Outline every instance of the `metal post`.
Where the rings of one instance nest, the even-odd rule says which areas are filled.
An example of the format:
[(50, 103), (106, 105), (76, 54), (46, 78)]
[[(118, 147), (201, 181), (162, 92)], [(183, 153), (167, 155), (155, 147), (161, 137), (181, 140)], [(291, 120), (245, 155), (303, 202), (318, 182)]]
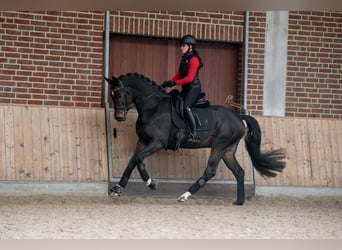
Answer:
[[(110, 113), (110, 109), (108, 101), (108, 82), (103, 79), (104, 96), (105, 112), (106, 135), (107, 153), (108, 178), (108, 189), (109, 187), (110, 182), (112, 175), (112, 165), (113, 167), (112, 158), (112, 151), (111, 134)], [(104, 49), (104, 77), (108, 78), (109, 74), (109, 43), (110, 21), (110, 13), (109, 11), (105, 11), (105, 22)]]
[(248, 94), (247, 87), (248, 89), (248, 54), (249, 36), (249, 13), (247, 10), (245, 13), (245, 18), (244, 37), (244, 83), (243, 90), (244, 88), (243, 99), (243, 106), (245, 110), (246, 114), (248, 114), (247, 104)]
[[(248, 63), (249, 35), (249, 11), (245, 11), (245, 17), (244, 36), (244, 82), (243, 91), (244, 89), (243, 98), (243, 105), (245, 113), (248, 114), (248, 107), (247, 109), (248, 101)], [(251, 178), (251, 182), (255, 191), (255, 181), (254, 168), (252, 163), (250, 159), (249, 160), (250, 174)]]

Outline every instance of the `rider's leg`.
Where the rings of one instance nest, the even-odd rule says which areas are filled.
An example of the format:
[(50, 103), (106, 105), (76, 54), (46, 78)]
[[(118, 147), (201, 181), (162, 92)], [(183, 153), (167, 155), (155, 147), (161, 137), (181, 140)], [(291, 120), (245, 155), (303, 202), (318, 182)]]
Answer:
[(183, 90), (184, 106), (185, 107), (184, 110), (185, 116), (187, 119), (189, 123), (191, 131), (191, 136), (188, 140), (188, 141), (197, 142), (199, 141), (197, 134), (197, 130), (196, 121), (194, 116), (191, 110), (191, 107), (195, 104), (197, 99), (201, 92), (201, 89), (196, 87), (197, 88), (192, 88), (188, 89), (185, 93)]
[(190, 107), (188, 106), (186, 107), (185, 108), (185, 114), (190, 126), (191, 132), (191, 137), (187, 140), (190, 141), (194, 141), (192, 142), (198, 141), (197, 134), (197, 130), (196, 121), (194, 116), (192, 112)]

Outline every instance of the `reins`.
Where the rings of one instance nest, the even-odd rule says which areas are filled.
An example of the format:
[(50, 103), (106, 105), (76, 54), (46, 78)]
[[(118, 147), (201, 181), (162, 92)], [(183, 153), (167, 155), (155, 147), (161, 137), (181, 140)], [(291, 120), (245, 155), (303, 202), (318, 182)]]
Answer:
[[(145, 97), (140, 101), (137, 100), (137, 97), (134, 98), (133, 102), (135, 105), (136, 106), (142, 104), (148, 100), (156, 96), (160, 98), (160, 99), (162, 98), (159, 93), (153, 93)], [(126, 94), (126, 97), (128, 92), (126, 89), (121, 80), (119, 80), (120, 87), (115, 90), (116, 91), (121, 90), (119, 89), (124, 89), (124, 90)], [(127, 105), (127, 96), (126, 98), (126, 107)]]
[(143, 103), (149, 99), (150, 99), (155, 96), (159, 97), (161, 100), (161, 96), (159, 94), (155, 93), (151, 94), (146, 97), (142, 100), (138, 102), (137, 101), (133, 102), (136, 104), (134, 105), (138, 105), (142, 103)]

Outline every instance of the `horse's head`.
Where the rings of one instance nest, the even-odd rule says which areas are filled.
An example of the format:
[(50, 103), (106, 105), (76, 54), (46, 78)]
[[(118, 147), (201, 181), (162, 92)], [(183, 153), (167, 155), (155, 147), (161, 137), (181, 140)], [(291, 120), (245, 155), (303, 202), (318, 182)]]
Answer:
[(110, 85), (111, 91), (110, 95), (114, 104), (115, 111), (114, 114), (115, 119), (120, 122), (120, 121), (124, 121), (126, 120), (127, 112), (131, 107), (132, 101), (129, 94), (122, 81), (119, 79), (112, 76), (112, 79), (105, 78), (105, 79)]

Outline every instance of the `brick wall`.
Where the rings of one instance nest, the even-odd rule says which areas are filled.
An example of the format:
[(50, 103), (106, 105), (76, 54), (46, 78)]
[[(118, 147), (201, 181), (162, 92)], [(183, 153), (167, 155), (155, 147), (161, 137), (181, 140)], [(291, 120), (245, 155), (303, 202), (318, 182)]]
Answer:
[[(342, 12), (333, 12), (289, 11), (288, 44), (288, 57), (286, 91), (286, 116), (299, 117), (335, 118), (342, 119)], [(249, 112), (254, 115), (262, 115), (263, 96), (264, 64), (266, 21), (266, 12), (250, 12), (250, 18), (249, 39), (248, 106)]]
[(0, 46), (0, 103), (22, 104), (29, 105), (77, 106), (82, 107), (99, 107), (101, 103), (103, 43), (103, 13), (89, 12), (53, 12), (49, 11), (31, 12), (11, 12), (1, 11), (0, 16)]
[(153, 36), (178, 38), (186, 34), (191, 34), (195, 36), (199, 39), (223, 41), (243, 42), (244, 12), (206, 12), (184, 11), (167, 11), (145, 12), (119, 11), (113, 11), (112, 31), (114, 32), (135, 34)]
[[(86, 107), (101, 107), (104, 15), (103, 12), (14, 12), (0, 11), (0, 103)], [(341, 96), (342, 54), (342, 12), (299, 12), (289, 11), (289, 24), (286, 111), (286, 116), (342, 118)], [(152, 36), (178, 38), (186, 33), (191, 33), (200, 39), (239, 42), (243, 42), (244, 12), (216, 12), (170, 11), (136, 12), (128, 11), (111, 11), (111, 31), (116, 32)], [(264, 57), (266, 18), (266, 12), (250, 12), (248, 92), (248, 110), (253, 115), (261, 115), (263, 102)]]
[(249, 37), (248, 72), (248, 100), (247, 104), (249, 113), (253, 115), (262, 115), (263, 103), (263, 91), (264, 69), (264, 61), (265, 43), (266, 21), (266, 12), (250, 12), (249, 27)]
[(288, 58), (286, 99), (286, 116), (305, 117), (334, 118), (342, 119), (342, 18), (342, 12), (311, 12), (289, 12)]

